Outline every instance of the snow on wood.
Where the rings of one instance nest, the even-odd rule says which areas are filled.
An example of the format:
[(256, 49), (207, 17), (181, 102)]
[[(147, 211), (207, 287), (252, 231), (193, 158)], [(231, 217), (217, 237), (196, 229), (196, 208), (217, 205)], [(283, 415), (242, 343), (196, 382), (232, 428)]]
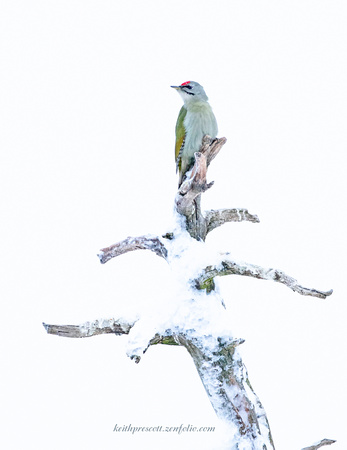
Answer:
[[(235, 262), (226, 253), (220, 254), (206, 244), (205, 239), (209, 232), (225, 223), (247, 221), (258, 223), (258, 217), (249, 213), (246, 209), (235, 209), (211, 210), (203, 214), (200, 207), (201, 194), (214, 185), (206, 180), (207, 168), (226, 142), (225, 138), (211, 140), (205, 135), (200, 151), (195, 154), (195, 163), (188, 177), (179, 188), (175, 198), (175, 212), (173, 229), (159, 237), (150, 235), (131, 237), (103, 249), (99, 255), (100, 262), (105, 263), (115, 257), (134, 250), (149, 250), (166, 260), (170, 267), (172, 276), (172, 285), (167, 291), (172, 297), (169, 307), (164, 311), (158, 307), (160, 313), (153, 317), (140, 317), (135, 320), (119, 319), (103, 319), (78, 325), (53, 325), (43, 324), (47, 333), (67, 337), (79, 338), (105, 334), (128, 335), (127, 355), (138, 363), (149, 346), (160, 344), (184, 346), (191, 356), (212, 405), (218, 417), (229, 424), (230, 438), (226, 448), (231, 449), (267, 450), (274, 449), (269, 423), (263, 406), (252, 387), (245, 367), (237, 349), (245, 340), (232, 336), (224, 305), (215, 282), (216, 277), (236, 274), (280, 283), (300, 294), (324, 299), (332, 294), (332, 290), (326, 292), (303, 287), (292, 277), (277, 269), (269, 269), (243, 262)], [(335, 442), (327, 439), (303, 450), (312, 450)]]

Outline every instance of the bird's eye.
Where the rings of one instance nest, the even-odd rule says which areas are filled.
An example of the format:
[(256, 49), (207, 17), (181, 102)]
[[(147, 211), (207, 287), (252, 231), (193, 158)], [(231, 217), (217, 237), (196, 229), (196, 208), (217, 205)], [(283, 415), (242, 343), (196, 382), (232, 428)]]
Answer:
[(192, 86), (188, 85), (186, 85), (185, 88), (187, 88), (191, 90), (192, 88)]

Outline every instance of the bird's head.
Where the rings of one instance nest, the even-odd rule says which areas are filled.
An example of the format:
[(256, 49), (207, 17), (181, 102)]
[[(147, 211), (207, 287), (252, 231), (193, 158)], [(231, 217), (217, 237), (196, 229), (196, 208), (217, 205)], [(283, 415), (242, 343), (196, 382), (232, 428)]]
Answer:
[(203, 88), (199, 83), (192, 81), (187, 81), (178, 86), (170, 86), (175, 89), (176, 89), (182, 98), (184, 102), (185, 103), (189, 102), (193, 100), (206, 101), (208, 101), (208, 98)]

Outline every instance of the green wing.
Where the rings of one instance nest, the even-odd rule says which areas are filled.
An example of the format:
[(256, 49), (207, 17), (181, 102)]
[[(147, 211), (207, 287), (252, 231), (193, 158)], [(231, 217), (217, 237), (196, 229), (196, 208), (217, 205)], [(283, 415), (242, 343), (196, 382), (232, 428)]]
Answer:
[(181, 165), (180, 157), (181, 149), (182, 151), (184, 145), (185, 133), (184, 120), (186, 116), (187, 112), (187, 110), (183, 105), (179, 113), (176, 124), (176, 138), (175, 153), (176, 169), (180, 169)]

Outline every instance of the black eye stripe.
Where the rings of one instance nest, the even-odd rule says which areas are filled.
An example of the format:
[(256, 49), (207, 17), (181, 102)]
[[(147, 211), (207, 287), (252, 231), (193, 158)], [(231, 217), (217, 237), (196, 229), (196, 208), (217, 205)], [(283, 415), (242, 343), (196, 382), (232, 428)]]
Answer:
[[(185, 88), (189, 86), (185, 86), (182, 90), (184, 92), (190, 95), (196, 95), (194, 93), (186, 91)], [(190, 86), (189, 89), (192, 89)]]

